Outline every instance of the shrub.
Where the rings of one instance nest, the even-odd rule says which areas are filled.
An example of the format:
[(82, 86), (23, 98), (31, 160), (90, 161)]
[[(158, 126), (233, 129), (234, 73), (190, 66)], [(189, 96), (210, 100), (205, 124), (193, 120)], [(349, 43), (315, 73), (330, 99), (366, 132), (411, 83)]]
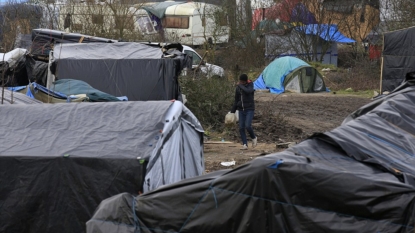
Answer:
[(221, 131), (223, 128), (225, 116), (229, 110), (230, 112), (233, 102), (235, 86), (235, 82), (224, 78), (206, 78), (204, 77), (194, 78), (187, 76), (180, 77), (180, 84), (182, 89), (182, 93), (185, 95), (187, 100), (186, 105), (195, 115), (199, 120), (204, 128)]

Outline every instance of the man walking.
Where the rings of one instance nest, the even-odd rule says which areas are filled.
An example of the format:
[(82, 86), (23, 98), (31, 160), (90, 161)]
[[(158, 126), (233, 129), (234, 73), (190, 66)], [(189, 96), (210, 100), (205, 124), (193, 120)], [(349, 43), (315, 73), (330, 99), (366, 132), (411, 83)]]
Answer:
[(257, 138), (251, 126), (254, 114), (255, 109), (254, 98), (254, 86), (252, 81), (248, 80), (248, 76), (245, 74), (241, 74), (239, 78), (239, 82), (237, 85), (235, 93), (235, 98), (233, 106), (231, 112), (235, 113), (237, 109), (239, 113), (239, 129), (243, 145), (241, 149), (244, 150), (248, 149), (247, 139), (246, 135), (245, 130), (247, 131), (252, 140), (252, 147), (254, 148), (257, 144)]

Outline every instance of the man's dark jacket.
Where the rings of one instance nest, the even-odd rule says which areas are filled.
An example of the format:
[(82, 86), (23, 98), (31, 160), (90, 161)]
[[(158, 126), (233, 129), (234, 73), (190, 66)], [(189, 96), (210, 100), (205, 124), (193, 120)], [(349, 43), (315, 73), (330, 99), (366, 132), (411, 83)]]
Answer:
[(254, 97), (254, 86), (252, 80), (247, 80), (249, 81), (245, 84), (238, 84), (236, 88), (235, 94), (235, 98), (233, 106), (231, 111), (233, 114), (237, 110), (241, 111), (246, 110), (255, 110)]

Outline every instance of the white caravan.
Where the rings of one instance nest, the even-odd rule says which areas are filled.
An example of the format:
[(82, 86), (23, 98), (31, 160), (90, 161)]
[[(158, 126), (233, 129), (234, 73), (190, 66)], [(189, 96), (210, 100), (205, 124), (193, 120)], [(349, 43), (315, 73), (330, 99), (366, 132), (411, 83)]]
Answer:
[[(170, 1), (164, 2), (172, 5), (166, 7), (163, 15), (160, 21), (162, 25), (165, 41), (172, 42), (178, 42), (182, 44), (195, 46), (202, 45), (205, 43), (216, 44), (227, 43), (229, 39), (229, 30), (227, 16), (218, 6), (211, 4), (196, 2), (188, 2), (186, 3)], [(156, 32), (155, 28), (158, 26), (156, 20), (151, 20), (152, 24), (151, 27), (148, 23), (151, 17), (147, 16), (144, 10), (140, 10), (136, 12), (136, 18), (139, 28), (143, 35), (148, 35), (149, 37)], [(155, 6), (161, 3), (154, 3), (153, 6)], [(158, 12), (161, 8), (157, 8)]]

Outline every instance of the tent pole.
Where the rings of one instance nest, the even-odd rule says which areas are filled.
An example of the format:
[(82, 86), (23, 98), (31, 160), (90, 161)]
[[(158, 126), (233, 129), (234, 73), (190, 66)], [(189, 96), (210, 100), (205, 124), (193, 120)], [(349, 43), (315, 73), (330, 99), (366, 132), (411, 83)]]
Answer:
[(384, 34), (383, 36), (382, 39), (383, 37), (382, 43), (383, 41), (382, 49), (381, 64), (380, 79), (380, 87), (379, 91), (380, 91), (379, 93), (381, 96), (382, 92), (382, 83), (383, 71), (384, 61), (384, 57), (383, 53), (385, 44), (384, 41)]

